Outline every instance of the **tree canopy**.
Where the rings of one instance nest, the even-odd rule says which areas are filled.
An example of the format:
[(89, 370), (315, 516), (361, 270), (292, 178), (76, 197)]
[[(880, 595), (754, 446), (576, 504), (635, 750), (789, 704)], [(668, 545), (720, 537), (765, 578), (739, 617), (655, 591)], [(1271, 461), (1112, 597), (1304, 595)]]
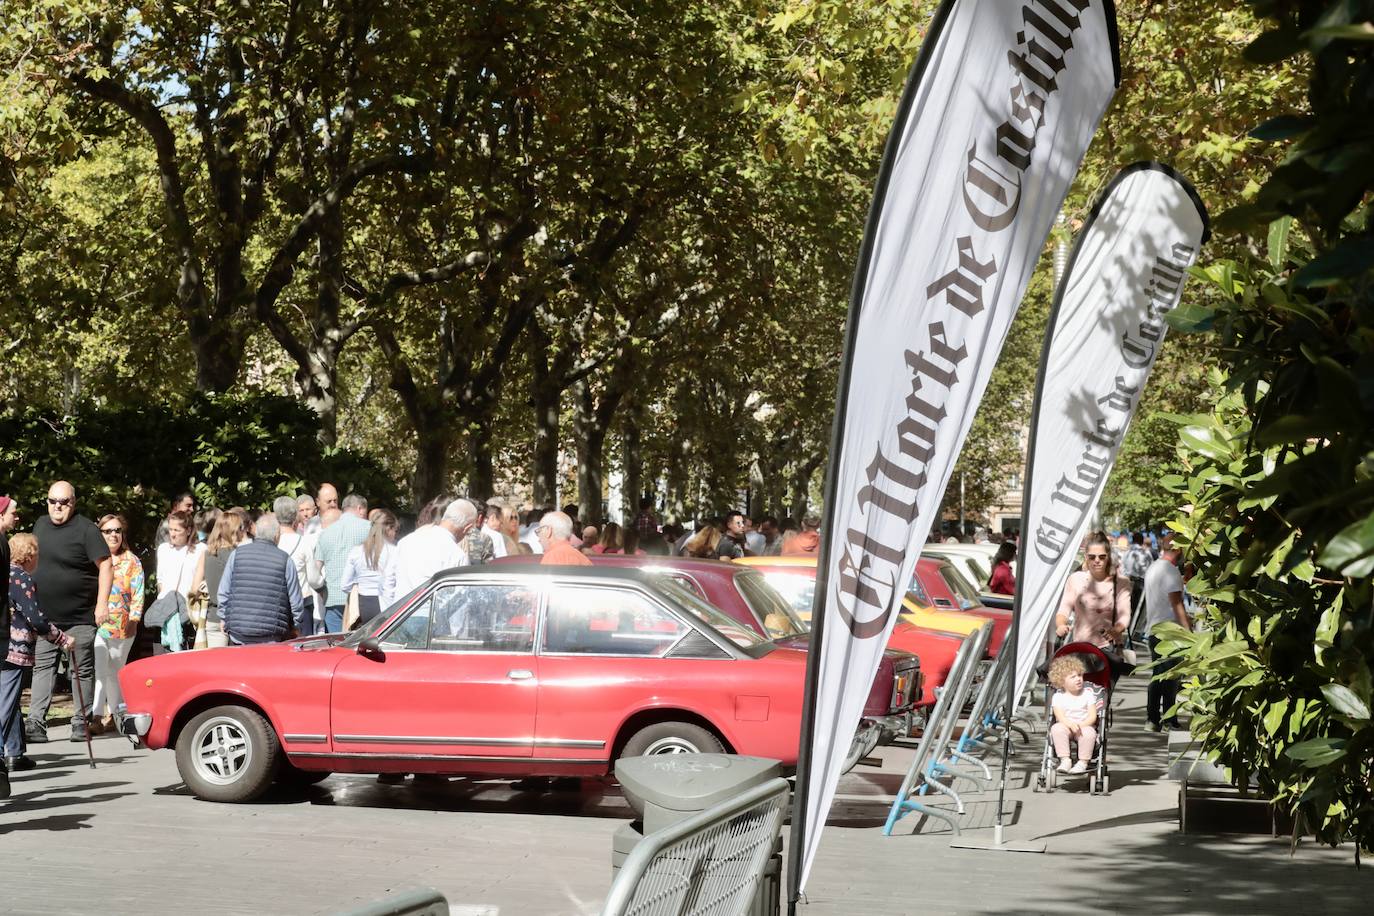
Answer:
[[(598, 517), (614, 472), (628, 495), (653, 489), (676, 516), (739, 503), (747, 493), (755, 510), (796, 514), (814, 506), (827, 452), (848, 290), (879, 156), (903, 84), (935, 2), (780, 0), (758, 3), (435, 3), (402, 12), (388, 2), (116, 4), (103, 0), (15, 0), (0, 11), (5, 79), (0, 110), (0, 312), (13, 329), (5, 393), (24, 405), (70, 412), (84, 402), (181, 412), (195, 390), (289, 395), (318, 415), (321, 442), (363, 450), (385, 464), (415, 502), (457, 485), (481, 492), (515, 490), (542, 504), (574, 496)], [(1259, 29), (1248, 9), (1186, 0), (1119, 3), (1124, 83), (1077, 180), (1055, 240), (1067, 239), (1116, 168), (1145, 156), (1166, 160), (1190, 175), (1213, 210), (1254, 195), (1270, 152), (1245, 129), (1301, 91), (1287, 63), (1255, 72), (1238, 55)], [(1031, 285), (953, 478), (973, 512), (998, 498), (1015, 469), (1053, 280), (1047, 255)], [(1174, 503), (1147, 468), (1173, 456), (1166, 414), (1197, 408), (1210, 353), (1171, 341), (1129, 442), (1103, 508), (1132, 523), (1157, 518)]]

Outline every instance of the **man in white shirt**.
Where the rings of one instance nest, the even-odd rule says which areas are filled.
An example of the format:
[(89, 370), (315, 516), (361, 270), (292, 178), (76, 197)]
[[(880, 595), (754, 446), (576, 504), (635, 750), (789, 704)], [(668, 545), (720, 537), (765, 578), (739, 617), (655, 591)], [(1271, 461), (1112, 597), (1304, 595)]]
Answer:
[[(1180, 552), (1171, 545), (1163, 550), (1160, 557), (1147, 568), (1144, 578), (1144, 594), (1147, 631), (1151, 631), (1148, 642), (1152, 656), (1157, 659), (1159, 639), (1152, 631), (1159, 623), (1172, 622), (1191, 630), (1191, 621), (1186, 612), (1183, 598), (1184, 586), (1177, 564)], [(1174, 705), (1178, 691), (1178, 682), (1172, 679), (1161, 681), (1152, 679), (1147, 690), (1147, 717), (1149, 730), (1157, 732), (1166, 727), (1173, 729), (1181, 727), (1175, 716), (1163, 721), (1160, 717)], [(1156, 673), (1168, 671), (1177, 664), (1177, 659), (1171, 659), (1156, 666)]]
[[(318, 535), (302, 533), (299, 529), (301, 502), (289, 496), (281, 496), (274, 501), (273, 512), (279, 523), (280, 531), (277, 546), (288, 554), (296, 571), (303, 601), (303, 613), (301, 618), (295, 621), (297, 631), (303, 635), (313, 634), (318, 601), (318, 590), (324, 583), (321, 565), (316, 556), (315, 545)], [(313, 510), (314, 502), (312, 498), (310, 505)]]
[(542, 554), (543, 548), (537, 536), (537, 532), (542, 514), (538, 509), (530, 511), (527, 523), (519, 540), (531, 548), (532, 553), (536, 555)]
[(470, 500), (459, 498), (450, 503), (440, 519), (434, 524), (421, 527), (399, 541), (383, 578), (381, 605), (384, 609), (441, 570), (469, 564), (468, 556), (460, 544), (476, 523), (477, 508)]
[(507, 500), (499, 497), (493, 497), (486, 502), (487, 510), (485, 519), (481, 532), (491, 544), (491, 555), (493, 559), (503, 558), (509, 553), (504, 532), (508, 525), (509, 518), (515, 511)]

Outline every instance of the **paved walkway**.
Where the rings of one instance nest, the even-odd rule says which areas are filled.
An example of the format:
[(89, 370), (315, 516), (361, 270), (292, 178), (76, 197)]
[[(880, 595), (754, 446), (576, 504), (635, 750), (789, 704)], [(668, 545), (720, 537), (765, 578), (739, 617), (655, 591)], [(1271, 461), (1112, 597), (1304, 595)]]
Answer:
[[(456, 780), (436, 788), (382, 787), (369, 778), (336, 776), (302, 793), (278, 793), (253, 806), (199, 803), (180, 785), (172, 753), (134, 751), (120, 738), (97, 739), (98, 770), (87, 767), (83, 746), (62, 740), (31, 748), (42, 768), (14, 776), (14, 798), (0, 805), (0, 848), (6, 861), (0, 887), (0, 912), (19, 914), (328, 914), (407, 888), (429, 884), (445, 892), (460, 916), (596, 913), (609, 884), (610, 835), (630, 814), (618, 790), (588, 781), (581, 792), (520, 792), (508, 782)], [(1180, 836), (1175, 829), (1176, 785), (1159, 778), (1167, 763), (1163, 736), (1141, 733), (1143, 684), (1126, 681), (1116, 725), (1112, 797), (1091, 797), (1080, 791), (1033, 795), (1019, 770), (1009, 800), (1009, 839), (1039, 838), (1049, 845), (1044, 855), (950, 849), (947, 827), (908, 818), (889, 839), (880, 830), (910, 750), (884, 749), (884, 767), (846, 777), (810, 885), (803, 916), (853, 916), (857, 914), (1279, 914), (1366, 914), (1374, 912), (1374, 869), (1355, 870), (1350, 853), (1302, 845), (1291, 858), (1286, 840)], [(970, 837), (990, 833), (995, 794), (970, 795)]]

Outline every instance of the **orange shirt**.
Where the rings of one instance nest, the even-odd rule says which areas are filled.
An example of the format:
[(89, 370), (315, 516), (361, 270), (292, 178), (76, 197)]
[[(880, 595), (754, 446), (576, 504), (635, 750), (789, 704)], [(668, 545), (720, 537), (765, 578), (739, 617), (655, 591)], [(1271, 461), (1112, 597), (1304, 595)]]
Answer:
[(817, 556), (819, 552), (819, 534), (814, 531), (804, 531), (798, 533), (784, 544), (780, 552), (784, 556)]
[(566, 541), (560, 541), (551, 544), (549, 549), (544, 552), (540, 561), (540, 565), (554, 565), (587, 566), (592, 565), (591, 561), (583, 554)]

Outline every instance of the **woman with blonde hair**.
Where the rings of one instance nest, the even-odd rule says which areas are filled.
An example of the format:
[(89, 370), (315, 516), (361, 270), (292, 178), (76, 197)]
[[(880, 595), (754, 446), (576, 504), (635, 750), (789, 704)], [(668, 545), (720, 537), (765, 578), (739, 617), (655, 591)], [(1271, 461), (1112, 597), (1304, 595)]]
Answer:
[(394, 554), (399, 525), (396, 515), (386, 509), (375, 510), (371, 528), (363, 543), (352, 548), (346, 558), (341, 584), (343, 593), (347, 597), (356, 586), (358, 613), (357, 620), (345, 630), (367, 623), (381, 611), (380, 600), (382, 576)]
[(691, 557), (713, 559), (717, 557), (717, 549), (722, 536), (721, 531), (713, 526), (708, 525), (703, 527), (690, 538), (683, 547), (683, 555)]
[[(167, 515), (168, 541), (157, 546), (156, 552), (157, 598), (161, 599), (176, 592), (184, 603), (190, 596), (196, 569), (205, 547), (196, 540), (194, 520), (190, 512), (174, 512)], [(180, 622), (168, 621), (162, 624), (161, 645), (164, 651), (176, 652), (188, 647), (183, 640), (179, 645), (176, 636), (180, 629)]]
[(126, 662), (144, 610), (144, 571), (140, 560), (127, 544), (128, 525), (122, 514), (106, 514), (99, 519), (97, 526), (110, 551), (112, 570), (112, 581), (107, 603), (107, 615), (98, 628), (94, 648), (96, 681), (93, 692), (90, 729), (92, 735), (113, 731), (125, 712), (117, 675)]
[(221, 514), (207, 540), (196, 570), (193, 589), (206, 596), (206, 645), (211, 648), (227, 646), (228, 642), (219, 613), (217, 597), (220, 581), (231, 554), (240, 543), (242, 519), (233, 509)]
[(1116, 648), (1129, 625), (1131, 615), (1130, 580), (1117, 572), (1109, 538), (1103, 531), (1096, 531), (1086, 536), (1083, 568), (1071, 574), (1066, 583), (1056, 617), (1056, 635), (1063, 637), (1069, 634), (1072, 616), (1072, 642), (1088, 642), (1100, 648)]
[(619, 554), (623, 549), (622, 527), (614, 522), (608, 522), (601, 531), (599, 542), (597, 546), (593, 548), (593, 552), (604, 554)]

